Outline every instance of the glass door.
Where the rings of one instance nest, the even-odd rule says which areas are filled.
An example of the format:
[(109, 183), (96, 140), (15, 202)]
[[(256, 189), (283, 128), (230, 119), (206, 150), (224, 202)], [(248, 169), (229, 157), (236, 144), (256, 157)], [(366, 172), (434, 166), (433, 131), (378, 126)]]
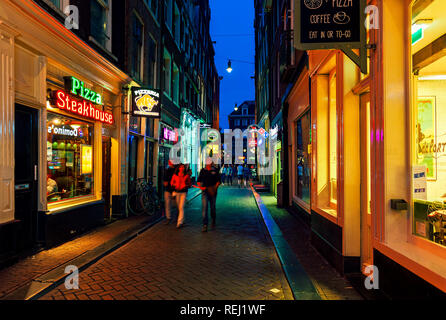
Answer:
[(360, 97), (361, 139), (361, 268), (363, 272), (367, 266), (372, 264), (373, 257), (372, 252), (371, 212), (371, 142), (370, 113), (370, 93), (366, 93)]

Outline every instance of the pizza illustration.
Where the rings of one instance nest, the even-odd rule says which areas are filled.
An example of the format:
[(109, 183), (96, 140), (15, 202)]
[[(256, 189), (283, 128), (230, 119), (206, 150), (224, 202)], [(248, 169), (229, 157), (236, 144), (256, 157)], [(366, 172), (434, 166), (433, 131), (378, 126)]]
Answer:
[(317, 9), (321, 7), (323, 3), (323, 0), (304, 0), (304, 2), (305, 6), (309, 9)]

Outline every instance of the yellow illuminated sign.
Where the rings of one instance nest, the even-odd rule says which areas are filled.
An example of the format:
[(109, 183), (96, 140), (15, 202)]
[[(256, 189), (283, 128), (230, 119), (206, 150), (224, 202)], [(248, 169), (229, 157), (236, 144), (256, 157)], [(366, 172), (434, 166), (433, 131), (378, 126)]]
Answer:
[(81, 174), (91, 174), (93, 169), (93, 153), (92, 146), (88, 145), (81, 145)]

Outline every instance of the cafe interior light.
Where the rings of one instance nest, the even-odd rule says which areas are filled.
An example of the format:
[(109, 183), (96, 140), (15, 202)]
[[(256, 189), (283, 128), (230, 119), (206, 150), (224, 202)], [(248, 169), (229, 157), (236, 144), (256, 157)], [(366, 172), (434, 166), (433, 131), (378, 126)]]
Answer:
[(430, 26), (433, 22), (433, 19), (417, 19), (412, 25), (412, 34), (416, 32), (420, 29), (425, 29)]
[(439, 75), (435, 75), (421, 76), (417, 79), (420, 81), (435, 81), (435, 80), (439, 81), (446, 80), (446, 74), (443, 74)]

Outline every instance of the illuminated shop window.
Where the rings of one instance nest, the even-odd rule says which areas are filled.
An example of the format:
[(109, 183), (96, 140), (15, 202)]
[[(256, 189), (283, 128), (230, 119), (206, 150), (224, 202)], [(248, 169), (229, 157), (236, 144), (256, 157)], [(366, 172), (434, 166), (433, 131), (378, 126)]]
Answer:
[(412, 45), (414, 84), (414, 103), (412, 116), (413, 140), (413, 162), (412, 172), (414, 205), (413, 206), (413, 233), (418, 236), (442, 245), (446, 245), (446, 122), (446, 31), (446, 1), (416, 1), (412, 8)]
[(89, 123), (61, 116), (56, 114), (48, 113), (47, 124), (47, 195), (48, 203), (53, 203), (80, 197), (88, 196), (93, 194), (93, 140), (93, 131), (94, 125)]
[(317, 110), (317, 187), (317, 207), (329, 214), (336, 217), (337, 213), (337, 170), (338, 164), (337, 157), (337, 84), (336, 69), (333, 69), (328, 75), (318, 75), (317, 88), (318, 95)]

